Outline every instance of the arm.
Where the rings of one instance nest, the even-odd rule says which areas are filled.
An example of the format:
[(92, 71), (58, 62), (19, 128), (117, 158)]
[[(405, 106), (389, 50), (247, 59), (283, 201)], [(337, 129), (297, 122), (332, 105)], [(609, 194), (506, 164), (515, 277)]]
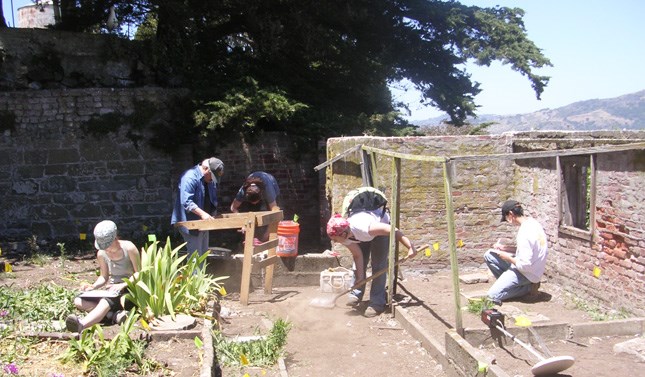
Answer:
[(360, 281), (365, 279), (364, 262), (363, 258), (363, 254), (358, 244), (352, 243), (345, 246), (350, 250), (350, 251), (354, 260), (356, 274), (355, 279), (356, 282)]
[(237, 213), (239, 208), (242, 203), (243, 202), (239, 201), (236, 197), (236, 199), (234, 199), (231, 205), (230, 209), (232, 213)]
[(202, 185), (200, 180), (189, 179), (182, 177), (180, 184), (180, 193), (179, 193), (182, 205), (187, 212), (191, 212), (198, 216), (201, 220), (212, 219), (212, 216), (199, 207), (194, 201), (195, 193), (197, 189), (197, 185)]
[(92, 284), (85, 283), (81, 285), (81, 290), (84, 291), (99, 289), (103, 287), (107, 284), (109, 276), (109, 270), (107, 264), (103, 258), (99, 256), (97, 251), (97, 258), (99, 266), (100, 274), (97, 278), (95, 282)]
[[(396, 229), (395, 234), (395, 239), (402, 244), (408, 249), (408, 253), (407, 257), (413, 257), (418, 253), (412, 242), (403, 234), (401, 230)], [(391, 231), (391, 224), (381, 223), (379, 222), (371, 224), (369, 230), (369, 234), (373, 236), (382, 236), (389, 235)]]

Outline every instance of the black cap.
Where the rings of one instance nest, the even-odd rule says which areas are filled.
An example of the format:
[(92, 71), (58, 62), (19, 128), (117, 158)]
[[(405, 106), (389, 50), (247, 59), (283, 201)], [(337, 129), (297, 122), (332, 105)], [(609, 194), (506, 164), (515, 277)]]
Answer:
[(518, 201), (512, 200), (508, 200), (502, 204), (502, 213), (501, 222), (505, 222), (506, 220), (505, 218), (507, 214), (517, 207), (520, 207), (520, 203)]

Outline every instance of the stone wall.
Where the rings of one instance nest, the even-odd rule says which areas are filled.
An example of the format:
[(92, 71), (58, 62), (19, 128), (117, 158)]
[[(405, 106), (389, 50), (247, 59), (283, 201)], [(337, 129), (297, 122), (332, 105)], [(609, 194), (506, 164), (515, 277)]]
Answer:
[[(218, 156), (225, 162), (226, 172), (221, 184), (219, 212), (227, 212), (233, 196), (248, 173), (255, 170), (265, 170), (275, 175), (281, 187), (286, 218), (291, 218), (297, 213), (301, 220), (301, 244), (319, 243), (318, 174), (312, 168), (319, 163), (315, 144), (310, 148), (311, 154), (296, 156), (292, 145), (284, 135), (268, 135), (255, 145), (232, 143), (223, 147), (212, 147), (208, 153), (203, 152), (208, 140), (201, 141), (199, 145), (185, 145), (171, 154), (151, 147), (145, 142), (146, 134), (134, 138), (132, 128), (122, 127), (96, 135), (87, 133), (83, 128), (87, 121), (100, 114), (132, 114), (135, 110), (135, 103), (143, 101), (159, 109), (169, 110), (174, 98), (183, 95), (185, 91), (156, 88), (122, 89), (96, 89), (49, 90), (0, 92), (0, 131), (0, 192), (3, 196), (0, 205), (3, 220), (0, 224), (0, 249), (24, 251), (28, 241), (33, 235), (43, 249), (56, 250), (56, 243), (64, 242), (71, 253), (78, 249), (91, 251), (92, 227), (101, 219), (110, 218), (116, 221), (123, 237), (143, 246), (148, 234), (156, 234), (159, 240), (169, 236), (180, 239), (169, 225), (174, 193), (180, 173), (208, 156)], [(155, 116), (160, 119), (171, 118), (173, 113), (160, 110)], [(232, 246), (217, 244), (221, 236), (214, 234), (213, 246)], [(88, 240), (80, 241), (81, 234), (86, 234)]]

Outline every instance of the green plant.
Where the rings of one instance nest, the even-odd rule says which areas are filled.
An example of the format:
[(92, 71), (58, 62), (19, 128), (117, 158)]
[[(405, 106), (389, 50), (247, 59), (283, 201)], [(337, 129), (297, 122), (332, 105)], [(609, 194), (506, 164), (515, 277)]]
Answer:
[(40, 248), (37, 241), (37, 236), (33, 235), (27, 239), (27, 243), (29, 250), (29, 256), (26, 261), (31, 264), (34, 264), (39, 266), (43, 266), (51, 261), (51, 257), (48, 256), (41, 252)]
[(623, 319), (631, 317), (632, 315), (627, 309), (623, 308), (617, 310), (608, 310), (604, 309), (601, 305), (597, 303), (593, 303), (587, 300), (571, 295), (567, 295), (573, 304), (576, 309), (583, 311), (590, 315), (593, 321), (606, 321), (610, 320)]
[(52, 331), (51, 319), (63, 319), (74, 311), (73, 300), (76, 293), (63, 287), (53, 284), (43, 284), (27, 290), (12, 290), (11, 287), (0, 286), (0, 310), (6, 310), (5, 318), (7, 321), (22, 320), (34, 327), (38, 327), (46, 331)]
[(482, 298), (474, 299), (469, 299), (467, 308), (468, 312), (478, 315), (484, 310), (492, 308), (494, 304), (487, 296)]
[(139, 317), (132, 309), (126, 320), (122, 325), (118, 334), (111, 340), (106, 340), (100, 325), (95, 325), (81, 333), (79, 339), (70, 339), (68, 350), (59, 357), (62, 362), (80, 361), (84, 363), (86, 371), (91, 375), (101, 376), (111, 376), (122, 375), (124, 370), (135, 363), (140, 367), (145, 364), (143, 358), (145, 342), (141, 340), (133, 340), (128, 336)]
[(179, 257), (179, 250), (183, 245), (173, 249), (169, 237), (164, 247), (160, 249), (159, 242), (154, 242), (141, 252), (141, 269), (135, 281), (127, 279), (128, 291), (126, 297), (138, 307), (145, 322), (169, 313), (173, 318), (177, 312), (190, 312), (204, 309), (209, 297), (213, 291), (220, 288), (219, 281), (228, 277), (211, 278), (205, 271), (207, 254), (200, 256), (195, 252), (187, 260), (186, 255)]
[(67, 256), (66, 252), (65, 243), (57, 243), (58, 249), (59, 247), (60, 255), (61, 268), (64, 272), (65, 268), (65, 261), (67, 260)]
[(279, 357), (283, 355), (288, 333), (291, 327), (290, 323), (279, 318), (273, 325), (269, 333), (266, 337), (260, 339), (243, 342), (228, 340), (219, 332), (213, 332), (213, 340), (219, 362), (225, 365), (245, 365), (262, 367), (275, 365)]

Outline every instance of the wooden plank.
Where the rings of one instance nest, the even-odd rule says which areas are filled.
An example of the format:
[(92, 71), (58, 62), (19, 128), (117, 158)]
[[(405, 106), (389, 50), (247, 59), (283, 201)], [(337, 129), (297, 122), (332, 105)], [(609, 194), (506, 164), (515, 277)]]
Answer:
[(454, 217), (454, 211), (452, 195), (452, 186), (451, 177), (449, 173), (452, 168), (448, 165), (455, 162), (448, 161), (443, 164), (444, 186), (445, 191), (446, 217), (448, 228), (449, 244), (451, 268), (453, 287), (453, 292), (455, 308), (455, 328), (459, 335), (463, 336), (464, 332), (461, 310), (461, 306), (459, 282), (459, 276), (458, 261), (456, 253), (456, 241)]
[(258, 262), (254, 263), (254, 265), (258, 266), (261, 268), (265, 268), (274, 264), (279, 260), (279, 256), (275, 255), (266, 258)]
[(404, 159), (408, 160), (421, 161), (440, 162), (444, 162), (448, 157), (439, 156), (417, 155), (407, 154), (395, 152), (390, 151), (376, 148), (363, 145), (361, 149), (374, 152), (382, 155)]
[(242, 305), (248, 305), (252, 267), (252, 260), (254, 247), (253, 243), (255, 230), (255, 221), (252, 221), (244, 225), (245, 236), (244, 247), (244, 254), (242, 270), (240, 301)]
[(520, 159), (543, 158), (561, 156), (568, 156), (616, 152), (640, 149), (645, 149), (645, 142), (638, 143), (632, 143), (617, 145), (613, 145), (582, 148), (575, 148), (563, 150), (540, 151), (532, 152), (482, 155), (460, 156), (452, 156), (448, 159), (455, 161), (473, 161), (496, 160), (515, 160)]
[(269, 249), (274, 248), (278, 246), (278, 239), (274, 239), (254, 246), (254, 252), (253, 250), (254, 255)]
[(318, 165), (314, 167), (314, 171), (318, 171), (330, 165), (351, 153), (359, 150), (362, 146), (363, 145), (359, 144), (344, 151), (339, 154), (333, 158), (324, 162), (324, 163)]
[[(268, 251), (268, 258), (277, 258), (276, 250), (278, 239), (277, 228), (278, 230), (278, 222), (274, 222), (268, 226), (269, 238), (269, 242), (276, 241), (276, 247), (270, 248)], [(275, 265), (271, 264), (266, 267), (265, 272), (265, 277), (264, 294), (272, 294), (272, 287), (274, 271), (274, 266)]]
[(280, 210), (276, 211), (272, 211), (254, 212), (256, 215), (257, 226), (263, 226), (268, 225), (272, 223), (276, 223), (283, 220), (284, 216), (283, 211)]
[[(210, 230), (233, 229), (238, 229), (243, 227), (249, 220), (249, 214), (244, 214), (244, 216), (229, 217), (217, 218), (210, 220), (198, 220), (179, 222), (175, 223), (175, 227), (183, 226), (191, 230), (195, 229), (200, 230)], [(253, 216), (250, 216), (252, 220)]]

